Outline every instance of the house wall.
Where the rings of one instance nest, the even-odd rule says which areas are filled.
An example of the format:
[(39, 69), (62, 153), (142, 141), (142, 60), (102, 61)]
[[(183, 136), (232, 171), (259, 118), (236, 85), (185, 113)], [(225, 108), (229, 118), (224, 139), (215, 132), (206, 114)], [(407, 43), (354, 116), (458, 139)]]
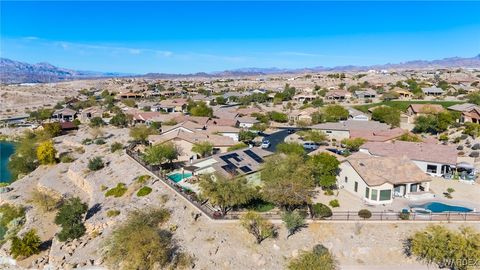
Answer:
[[(442, 176), (442, 174), (441, 169), (442, 165), (447, 165), (445, 164), (431, 162), (421, 161), (416, 160), (412, 160), (421, 170), (433, 176)], [(436, 169), (436, 173), (430, 172), (427, 171), (427, 166), (429, 165), (436, 166), (437, 170)]]
[(240, 128), (250, 128), (255, 124), (251, 123), (240, 122), (239, 125)]
[[(393, 200), (393, 184), (387, 183), (377, 186), (369, 187), (365, 182), (360, 176), (348, 162), (342, 162), (340, 165), (340, 172), (337, 178), (337, 183), (339, 187), (343, 186), (344, 189), (365, 201), (372, 204), (382, 204), (391, 203)], [(380, 201), (380, 190), (391, 190), (391, 196), (390, 200), (384, 200)], [(372, 190), (376, 190), (376, 199), (372, 197)], [(369, 196), (370, 197), (366, 198), (366, 192), (367, 186), (369, 189)], [(358, 183), (357, 191), (355, 191), (355, 182)], [(347, 178), (347, 181), (344, 179)]]
[(226, 136), (231, 138), (235, 141), (238, 142), (239, 140), (239, 133), (231, 132), (224, 132), (220, 133), (222, 136)]

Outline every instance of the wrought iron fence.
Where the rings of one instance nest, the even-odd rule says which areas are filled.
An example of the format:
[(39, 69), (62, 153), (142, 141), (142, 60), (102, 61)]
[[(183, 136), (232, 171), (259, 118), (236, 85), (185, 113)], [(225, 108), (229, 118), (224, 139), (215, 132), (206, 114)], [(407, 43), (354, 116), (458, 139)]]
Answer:
[[(401, 220), (410, 221), (480, 221), (480, 212), (468, 212), (424, 213), (410, 212), (406, 213), (387, 211), (377, 211), (371, 212), (371, 217), (367, 219), (360, 217), (356, 211), (334, 211), (331, 216), (319, 218), (313, 217), (308, 217), (309, 220), (342, 221), (397, 221)], [(155, 175), (164, 183), (180, 195), (187, 200), (209, 218), (219, 220), (237, 220), (248, 211), (229, 211), (226, 215), (222, 215), (213, 207), (207, 202), (200, 201), (196, 194), (183, 188), (168, 178), (158, 166), (152, 166), (145, 163), (142, 159), (139, 152), (133, 150), (137, 144), (133, 143), (126, 148), (127, 155), (128, 155), (143, 167)], [(282, 216), (282, 211), (270, 211), (259, 213), (262, 217), (272, 220), (280, 220)]]

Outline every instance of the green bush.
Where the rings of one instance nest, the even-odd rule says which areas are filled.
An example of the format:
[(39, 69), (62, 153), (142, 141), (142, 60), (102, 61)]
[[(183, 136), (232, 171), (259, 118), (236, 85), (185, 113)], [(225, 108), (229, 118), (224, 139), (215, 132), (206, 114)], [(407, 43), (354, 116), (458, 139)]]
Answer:
[(63, 204), (60, 208), (55, 218), (55, 223), (63, 228), (58, 235), (59, 240), (63, 242), (81, 237), (85, 234), (86, 229), (83, 223), (84, 215), (87, 211), (88, 208), (86, 204), (81, 201), (78, 197), (69, 199), (65, 204)]
[(334, 208), (339, 207), (340, 205), (338, 200), (336, 199), (332, 200), (329, 202), (329, 204), (330, 206)]
[(123, 149), (123, 145), (122, 144), (118, 142), (114, 142), (110, 147), (111, 152), (113, 153), (119, 150), (122, 150)]
[(358, 216), (364, 219), (368, 219), (371, 218), (372, 214), (368, 209), (361, 209), (360, 211), (359, 209)]
[(97, 139), (95, 142), (96, 145), (102, 145), (106, 143), (105, 140), (100, 138), (101, 139)]
[(88, 165), (88, 169), (92, 171), (97, 171), (103, 168), (104, 168), (104, 163), (101, 157), (94, 157), (94, 158), (89, 160)]
[(150, 187), (146, 186), (142, 187), (142, 188), (138, 190), (137, 195), (138, 196), (140, 197), (145, 196), (151, 193), (152, 189)]
[(108, 210), (107, 213), (107, 217), (115, 217), (119, 215), (121, 213), (120, 210), (116, 210), (112, 209), (113, 210)]
[(12, 238), (12, 244), (11, 242), (10, 252), (14, 258), (27, 258), (34, 254), (36, 254), (40, 252), (41, 241), (35, 230), (31, 229), (21, 238), (16, 236)]
[(116, 187), (109, 190), (105, 193), (106, 198), (107, 197), (111, 196), (116, 197), (120, 197), (124, 195), (127, 190), (126, 185), (122, 183), (118, 183)]
[(142, 175), (137, 178), (137, 183), (142, 184), (142, 185), (147, 183), (148, 180), (152, 178), (151, 177), (150, 175)]
[(0, 223), (0, 227), (7, 227), (8, 223), (17, 218), (23, 217), (25, 214), (25, 210), (24, 208), (20, 206), (15, 206), (7, 203), (0, 206), (0, 217), (1, 215)]
[(61, 163), (70, 163), (74, 161), (75, 161), (75, 157), (74, 159), (73, 157), (68, 154), (70, 153), (64, 153), (60, 155), (60, 159)]
[(332, 215), (332, 210), (326, 205), (319, 203), (317, 203), (312, 206), (312, 208), (313, 216), (317, 218), (322, 218), (331, 217)]

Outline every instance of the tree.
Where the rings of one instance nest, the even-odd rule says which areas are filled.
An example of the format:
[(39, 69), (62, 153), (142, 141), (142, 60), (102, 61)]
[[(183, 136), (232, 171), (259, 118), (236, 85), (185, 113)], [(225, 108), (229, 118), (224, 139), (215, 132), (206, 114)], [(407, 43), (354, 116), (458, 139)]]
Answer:
[(307, 161), (307, 163), (311, 168), (315, 180), (317, 184), (323, 188), (329, 188), (335, 185), (336, 181), (336, 176), (339, 168), (340, 162), (334, 156), (327, 153), (320, 153), (310, 157)]
[(171, 142), (167, 142), (169, 143), (157, 144), (153, 145), (147, 148), (143, 156), (144, 161), (151, 165), (160, 165), (167, 161), (171, 163), (174, 160), (178, 158), (179, 152), (177, 147)]
[(147, 141), (148, 136), (155, 134), (158, 134), (158, 131), (150, 127), (148, 127), (145, 125), (138, 125), (136, 126), (131, 128), (130, 131), (129, 135), (136, 141), (144, 142)]
[(288, 209), (292, 209), (298, 206), (310, 203), (314, 192), (315, 183), (311, 168), (305, 162), (303, 157), (296, 155), (279, 155), (278, 154), (267, 159), (261, 172), (261, 179), (264, 185), (262, 189), (262, 196), (265, 200)]
[(271, 111), (267, 114), (270, 120), (280, 123), (284, 123), (288, 122), (288, 116), (287, 114), (275, 111)]
[(287, 239), (301, 228), (305, 226), (305, 219), (303, 215), (297, 211), (286, 211), (282, 216), (282, 221), (284, 222), (288, 232), (287, 237)]
[(478, 105), (480, 105), (480, 93), (476, 92), (472, 92), (474, 93), (470, 93), (467, 97), (468, 102), (471, 103)]
[(51, 140), (42, 143), (37, 147), (37, 151), (36, 152), (38, 161), (43, 165), (54, 164), (56, 163), (56, 158), (55, 160), (56, 152), (53, 143)]
[(420, 260), (428, 264), (435, 264), (440, 268), (446, 268), (464, 270), (475, 268), (475, 262), (480, 261), (480, 233), (469, 227), (461, 227), (458, 232), (451, 230), (439, 225), (432, 225), (421, 231), (416, 232), (411, 238), (407, 239), (406, 246), (406, 252), (415, 256)]
[(207, 141), (202, 141), (204, 142), (197, 143), (193, 145), (191, 150), (196, 153), (200, 155), (202, 158), (211, 155), (213, 151), (213, 144)]
[(56, 122), (52, 123), (49, 123), (43, 124), (43, 129), (49, 136), (51, 138), (59, 136), (62, 132), (62, 128), (60, 123)]
[(91, 171), (97, 171), (103, 168), (104, 167), (104, 163), (101, 157), (95, 157), (91, 159), (89, 159), (88, 165), (88, 169)]
[(90, 121), (89, 126), (92, 127), (100, 127), (105, 125), (105, 123), (101, 117), (94, 117), (90, 119)]
[(277, 145), (276, 150), (279, 153), (287, 154), (288, 155), (292, 154), (299, 155), (301, 156), (305, 154), (305, 150), (301, 144), (294, 142), (289, 142), (285, 143), (281, 143)]
[(103, 256), (107, 265), (112, 269), (119, 269), (123, 270), (132, 269), (140, 269), (144, 270), (155, 269), (166, 269), (168, 264), (173, 262), (177, 248), (173, 239), (172, 233), (159, 227), (168, 221), (170, 214), (168, 210), (161, 208), (159, 209), (149, 209), (130, 213), (127, 219), (113, 230), (111, 234), (104, 243), (105, 248)]
[(349, 151), (354, 152), (358, 151), (361, 145), (362, 145), (365, 143), (365, 139), (361, 138), (352, 138), (350, 139), (345, 139), (341, 141), (342, 145), (344, 145)]
[(339, 105), (330, 105), (323, 108), (323, 116), (325, 121), (328, 122), (335, 122), (348, 119), (349, 113), (345, 108)]
[(377, 108), (372, 112), (372, 119), (378, 121), (388, 124), (393, 127), (399, 127), (400, 123), (400, 112), (398, 109), (386, 106), (381, 106)]
[(254, 140), (257, 135), (251, 131), (241, 130), (239, 133), (239, 141), (246, 142), (248, 142)]
[(208, 106), (205, 102), (201, 101), (197, 102), (194, 102), (188, 105), (188, 113), (189, 111), (190, 115), (195, 116), (212, 117), (213, 115), (213, 109)]
[(34, 254), (40, 253), (40, 248), (41, 242), (40, 238), (37, 234), (35, 229), (31, 229), (21, 238), (14, 236), (11, 243), (10, 252), (14, 258), (27, 258)]
[(463, 132), (463, 133), (471, 136), (474, 138), (478, 137), (480, 134), (480, 124), (476, 123), (472, 123), (468, 122), (469, 123), (465, 123), (465, 128)]
[(288, 269), (291, 270), (319, 269), (324, 270), (334, 270), (338, 269), (338, 264), (335, 259), (333, 255), (329, 251), (329, 250), (322, 245), (318, 245), (313, 248), (313, 250), (308, 252), (302, 251), (299, 256), (290, 260), (288, 264)]
[(405, 133), (401, 135), (401, 136), (397, 139), (401, 141), (416, 142), (422, 142), (423, 140), (418, 136), (409, 132), (405, 132)]
[(222, 215), (224, 215), (233, 207), (246, 204), (254, 198), (256, 194), (256, 189), (248, 183), (248, 181), (244, 177), (229, 179), (219, 174), (212, 175), (210, 174), (206, 174), (201, 177), (199, 185), (201, 192), (201, 196), (207, 198), (211, 204), (220, 208)]
[(31, 172), (37, 168), (36, 156), (36, 139), (34, 133), (25, 133), (19, 140), (16, 145), (14, 154), (10, 158), (8, 165), (9, 171), (11, 172), (13, 181), (21, 175), (27, 174)]
[(75, 239), (83, 236), (86, 230), (83, 221), (84, 215), (87, 211), (88, 208), (86, 204), (81, 201), (79, 197), (74, 197), (65, 202), (59, 210), (55, 218), (55, 223), (63, 228), (58, 235), (59, 240), (63, 242), (69, 240)]
[(447, 130), (449, 126), (455, 122), (454, 116), (448, 112), (441, 112), (437, 114), (431, 114), (418, 116), (415, 120), (415, 125), (413, 131), (418, 133), (425, 132), (436, 134)]
[(259, 214), (253, 211), (249, 211), (241, 217), (241, 225), (251, 234), (255, 237), (257, 245), (259, 244), (264, 240), (270, 237), (275, 236), (276, 232), (274, 225), (269, 222), (269, 221), (265, 219)]
[(123, 113), (118, 113), (110, 119), (109, 123), (117, 127), (126, 127), (128, 124), (128, 120), (127, 115), (126, 115), (122, 112)]

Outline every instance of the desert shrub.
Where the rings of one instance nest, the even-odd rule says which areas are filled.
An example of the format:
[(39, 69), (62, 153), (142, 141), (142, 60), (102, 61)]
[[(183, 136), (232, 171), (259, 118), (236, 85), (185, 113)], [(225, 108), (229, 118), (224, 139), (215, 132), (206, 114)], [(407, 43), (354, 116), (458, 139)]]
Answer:
[(94, 158), (89, 160), (88, 165), (88, 169), (92, 171), (97, 171), (103, 168), (104, 167), (104, 163), (101, 157), (94, 157)]
[(475, 262), (480, 261), (480, 255), (479, 251), (480, 241), (480, 233), (471, 227), (461, 227), (458, 231), (449, 229), (439, 225), (432, 225), (423, 230), (417, 232), (407, 239), (405, 247), (406, 253), (417, 257), (418, 260), (430, 265), (434, 264), (441, 268), (464, 270), (476, 268)]
[(11, 204), (5, 203), (0, 206), (0, 217), (1, 215), (0, 223), (0, 227), (6, 228), (7, 226), (12, 220), (23, 217), (25, 214), (25, 210), (23, 207), (19, 206), (15, 206)]
[(49, 141), (42, 142), (37, 148), (36, 155), (37, 153), (37, 158), (40, 164), (46, 165), (51, 164), (55, 164), (56, 162), (55, 155), (56, 157), (56, 149), (54, 148), (53, 141), (49, 140)]
[(324, 191), (324, 195), (331, 196), (334, 194), (333, 190), (329, 189), (327, 189)]
[(137, 178), (137, 183), (142, 184), (142, 185), (147, 183), (148, 180), (152, 178), (151, 177), (150, 175), (142, 175)]
[(119, 150), (122, 150), (123, 149), (123, 145), (122, 144), (118, 142), (114, 142), (110, 147), (111, 152), (113, 153)]
[(88, 138), (87, 138), (83, 140), (82, 139), (82, 144), (85, 145), (89, 145), (93, 142), (92, 139)]
[(34, 229), (30, 229), (22, 238), (16, 236), (12, 238), (11, 246), (10, 251), (14, 258), (27, 258), (34, 254), (40, 253), (41, 240)]
[(55, 218), (55, 223), (61, 226), (62, 230), (57, 235), (59, 240), (63, 242), (69, 240), (75, 239), (80, 237), (85, 234), (86, 229), (83, 223), (84, 218), (84, 214), (86, 213), (88, 208), (86, 204), (81, 201), (78, 197), (70, 199), (61, 206)]
[(60, 156), (60, 161), (63, 163), (70, 163), (74, 161), (75, 161), (75, 157), (74, 159), (69, 153), (62, 153)]
[(480, 155), (478, 151), (474, 151), (470, 153), (469, 156), (469, 157), (478, 158)]
[(182, 252), (176, 255), (173, 261), (173, 264), (172, 269), (192, 269), (194, 266), (194, 258), (190, 255), (186, 253)]
[(106, 143), (105, 140), (100, 138), (100, 139), (95, 140), (95, 144), (98, 145), (102, 145)]
[(44, 212), (47, 212), (52, 211), (56, 209), (60, 206), (61, 202), (62, 201), (60, 196), (56, 196), (52, 194), (46, 193), (48, 192), (43, 192), (37, 189), (35, 189), (31, 194), (31, 202), (41, 210)]
[(330, 206), (334, 208), (339, 207), (340, 205), (338, 200), (336, 199), (332, 200), (329, 202), (329, 204)]
[(106, 197), (110, 197), (111, 196), (115, 197), (119, 197), (123, 196), (126, 192), (127, 191), (127, 187), (122, 183), (118, 183), (116, 187), (113, 188), (108, 190), (105, 194)]
[(447, 188), (447, 192), (450, 193), (456, 192), (455, 191), (455, 189), (451, 188)]
[(332, 210), (326, 205), (319, 203), (317, 203), (312, 206), (312, 210), (314, 217), (318, 218), (322, 218), (331, 217), (332, 215)]
[(110, 210), (108, 210), (106, 214), (107, 214), (107, 217), (115, 217), (119, 215), (121, 213), (120, 210), (112, 209)]
[(310, 251), (303, 251), (298, 255), (300, 256), (290, 259), (286, 269), (293, 270), (304, 270), (309, 269), (330, 270), (334, 270), (338, 269), (338, 264), (333, 255), (329, 251), (329, 250), (322, 245), (317, 245)]
[(151, 193), (152, 189), (150, 187), (146, 186), (142, 187), (142, 188), (138, 190), (137, 195), (137, 196), (142, 197), (140, 196), (145, 196)]
[(364, 219), (368, 219), (371, 218), (372, 214), (368, 209), (362, 209), (358, 211), (358, 216)]
[(402, 220), (409, 220), (410, 218), (410, 212), (402, 212), (399, 214), (399, 218)]
[(126, 221), (116, 227), (104, 243), (105, 248), (103, 255), (106, 265), (111, 269), (117, 269), (121, 270), (132, 269), (167, 269), (168, 264), (173, 262), (177, 248), (173, 239), (172, 233), (160, 227), (169, 220), (170, 214), (166, 209), (149, 209), (147, 210), (137, 211), (130, 213)]

